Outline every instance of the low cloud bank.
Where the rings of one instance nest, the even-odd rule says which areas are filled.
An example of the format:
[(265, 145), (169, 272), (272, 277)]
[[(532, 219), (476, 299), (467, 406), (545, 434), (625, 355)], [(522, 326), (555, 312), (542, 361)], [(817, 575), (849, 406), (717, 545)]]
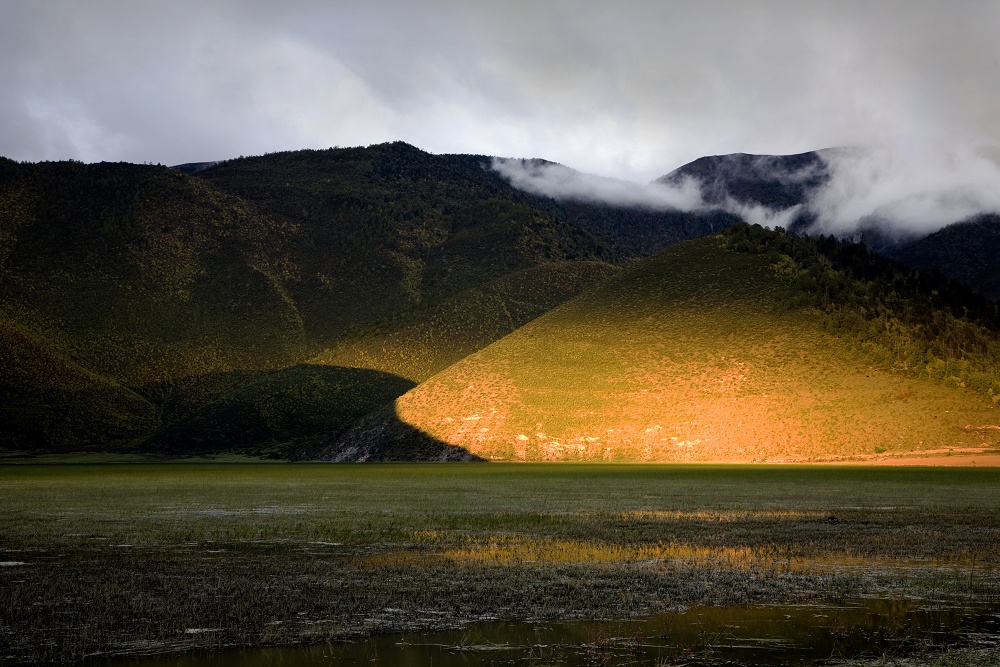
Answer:
[[(874, 228), (890, 236), (902, 239), (923, 236), (950, 224), (984, 213), (1000, 213), (1000, 151), (942, 142), (938, 144), (902, 144), (872, 148), (828, 149), (816, 152), (826, 169), (826, 177), (817, 179), (815, 162), (794, 170), (768, 156), (726, 169), (710, 183), (690, 176), (678, 180), (663, 178), (646, 185), (583, 173), (561, 165), (540, 160), (493, 159), (492, 167), (518, 189), (554, 199), (657, 210), (701, 211), (722, 210), (767, 227), (787, 226), (802, 216), (812, 221), (807, 231), (849, 237), (861, 230)], [(737, 175), (733, 169), (742, 169), (741, 175), (778, 184), (799, 183), (812, 179), (817, 184), (808, 190), (802, 202), (790, 207), (770, 207), (759, 202), (736, 198), (724, 189), (728, 178)]]
[(922, 236), (936, 231), (942, 227), (980, 214), (1000, 212), (1000, 166), (987, 150), (958, 145), (911, 144), (872, 148), (825, 151), (821, 154), (829, 169), (830, 177), (826, 184), (814, 192), (807, 203), (808, 208), (817, 218), (810, 231), (846, 236), (856, 232), (862, 224), (876, 227), (895, 236)]
[(657, 183), (644, 184), (608, 178), (580, 172), (560, 164), (537, 160), (494, 158), (491, 167), (506, 178), (515, 188), (534, 194), (560, 200), (566, 200), (614, 206), (644, 208), (661, 211), (670, 210), (687, 211), (704, 207), (700, 185), (696, 179), (689, 178), (676, 185), (668, 185)]

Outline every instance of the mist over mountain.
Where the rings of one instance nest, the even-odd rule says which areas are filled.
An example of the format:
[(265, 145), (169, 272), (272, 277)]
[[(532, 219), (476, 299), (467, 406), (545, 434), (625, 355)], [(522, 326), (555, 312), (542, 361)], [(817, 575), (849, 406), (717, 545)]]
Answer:
[(677, 210), (690, 211), (704, 206), (704, 195), (700, 179), (686, 176), (670, 181), (642, 184), (583, 173), (560, 164), (538, 159), (492, 158), (491, 167), (518, 189), (559, 200), (566, 200), (622, 207), (648, 208), (655, 210)]
[(1000, 273), (1000, 258), (994, 250), (995, 223), (1000, 206), (1000, 167), (990, 153), (953, 146), (942, 148), (921, 142), (907, 148), (830, 148), (794, 155), (756, 155), (740, 153), (699, 158), (645, 185), (594, 176), (543, 160), (492, 160), (491, 167), (520, 189), (561, 202), (565, 207), (600, 206), (677, 216), (688, 214), (705, 234), (738, 220), (810, 234), (831, 234), (842, 239), (865, 243), (869, 248), (921, 268), (940, 270), (995, 298), (999, 294), (994, 276)]
[(791, 155), (757, 155), (740, 153), (703, 157), (682, 166), (646, 185), (585, 174), (564, 166), (540, 160), (494, 160), (491, 166), (519, 189), (560, 200), (659, 210), (696, 211), (720, 210), (766, 227), (783, 227), (811, 233), (833, 234), (841, 238), (866, 237), (881, 246), (899, 245), (927, 235), (947, 225), (985, 214), (1000, 212), (1000, 165), (986, 153), (959, 146), (941, 147), (918, 143), (910, 147), (831, 148)]

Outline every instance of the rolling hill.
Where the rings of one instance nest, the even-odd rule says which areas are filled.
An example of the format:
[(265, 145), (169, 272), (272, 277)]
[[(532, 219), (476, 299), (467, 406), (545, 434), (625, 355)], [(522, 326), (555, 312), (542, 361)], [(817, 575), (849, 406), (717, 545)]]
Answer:
[(912, 270), (833, 239), (810, 239), (739, 225), (722, 234), (678, 245), (626, 270), (427, 380), (395, 401), (393, 415), (369, 416), (328, 447), (320, 458), (380, 457), (379, 444), (392, 440), (393, 423), (412, 427), (439, 441), (491, 460), (810, 461), (918, 450), (995, 446), (1000, 386), (996, 307), (957, 284)]

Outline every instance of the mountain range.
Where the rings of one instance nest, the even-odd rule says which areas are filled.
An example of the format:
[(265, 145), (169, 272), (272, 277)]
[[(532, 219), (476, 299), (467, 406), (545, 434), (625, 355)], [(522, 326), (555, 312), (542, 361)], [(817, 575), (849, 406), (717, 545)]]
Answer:
[[(994, 301), (1000, 290), (996, 215), (961, 221), (925, 237), (878, 245), (879, 254), (831, 237), (805, 237), (811, 219), (803, 212), (783, 231), (745, 225), (731, 203), (786, 209), (801, 206), (828, 177), (822, 152), (788, 156), (722, 156), (701, 158), (657, 180), (666, 185), (696, 179), (705, 206), (686, 211), (545, 196), (515, 188), (483, 155), (433, 155), (398, 142), (361, 148), (290, 152), (179, 166), (0, 162), (0, 449), (8, 454), (80, 451), (144, 452), (164, 456), (233, 452), (277, 458), (340, 460), (448, 459), (803, 460), (900, 449), (991, 444), (988, 426), (1000, 388), (994, 352), (998, 328)], [(950, 416), (923, 427), (911, 416), (944, 407)], [(868, 424), (855, 438), (841, 437), (853, 419)], [(884, 409), (874, 397), (883, 385), (894, 397)]]

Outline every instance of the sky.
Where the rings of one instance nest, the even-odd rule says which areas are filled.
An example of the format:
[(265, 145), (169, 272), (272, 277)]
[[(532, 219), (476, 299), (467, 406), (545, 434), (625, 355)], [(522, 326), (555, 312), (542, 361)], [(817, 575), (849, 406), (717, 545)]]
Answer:
[[(822, 2), (693, 0), (649, 2), (442, 1), (404, 2), (170, 0), (0, 0), (0, 155), (26, 161), (67, 159), (177, 164), (288, 150), (405, 141), (433, 153), (469, 153), (552, 160), (587, 173), (646, 183), (699, 156), (737, 152), (784, 154), (838, 146), (879, 148), (897, 181), (938, 182), (940, 174), (1000, 186), (988, 172), (1000, 154), (1000, 45), (1000, 3), (994, 0)], [(925, 161), (918, 175), (906, 171), (912, 159)]]

